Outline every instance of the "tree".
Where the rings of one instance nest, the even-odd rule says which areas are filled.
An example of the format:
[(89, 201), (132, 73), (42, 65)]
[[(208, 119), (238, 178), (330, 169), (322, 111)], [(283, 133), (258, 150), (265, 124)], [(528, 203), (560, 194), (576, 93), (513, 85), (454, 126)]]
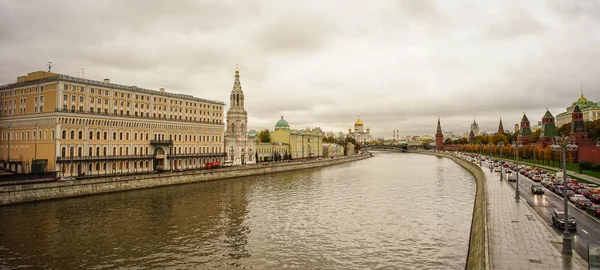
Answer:
[(452, 144), (453, 142), (451, 138), (446, 138), (448, 139), (444, 140), (444, 144)]
[(538, 141), (541, 133), (541, 129), (538, 129), (534, 131), (533, 134), (533, 141), (536, 142)]
[(423, 147), (428, 150), (430, 147), (430, 143), (431, 145), (432, 141), (431, 139), (427, 139), (423, 141), (422, 144)]
[(271, 142), (270, 133), (268, 129), (266, 129), (261, 131), (260, 131), (259, 135), (258, 133), (259, 142)]

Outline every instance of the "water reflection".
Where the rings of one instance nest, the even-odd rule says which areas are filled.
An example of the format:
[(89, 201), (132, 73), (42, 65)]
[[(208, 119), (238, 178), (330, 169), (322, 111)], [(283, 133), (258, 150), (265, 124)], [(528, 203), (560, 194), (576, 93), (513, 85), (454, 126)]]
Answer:
[(474, 191), (474, 180), (467, 172), (451, 161), (430, 156), (378, 153), (376, 158), (322, 169), (168, 187), (12, 206), (0, 208), (0, 268), (24, 267), (65, 269), (74, 268), (107, 269), (122, 268), (255, 268), (259, 269), (300, 268), (347, 268), (351, 269), (396, 268), (463, 268), (466, 256)]

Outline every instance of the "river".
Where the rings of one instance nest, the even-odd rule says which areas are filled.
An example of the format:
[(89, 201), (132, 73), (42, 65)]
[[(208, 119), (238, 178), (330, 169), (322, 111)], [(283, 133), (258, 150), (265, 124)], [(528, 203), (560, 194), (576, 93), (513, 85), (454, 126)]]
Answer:
[(451, 160), (427, 155), (375, 152), (375, 158), (317, 169), (123, 192), (0, 207), (0, 268), (89, 269), (208, 269), (279, 269), (284, 268), (309, 269), (465, 269), (475, 188), (474, 177)]

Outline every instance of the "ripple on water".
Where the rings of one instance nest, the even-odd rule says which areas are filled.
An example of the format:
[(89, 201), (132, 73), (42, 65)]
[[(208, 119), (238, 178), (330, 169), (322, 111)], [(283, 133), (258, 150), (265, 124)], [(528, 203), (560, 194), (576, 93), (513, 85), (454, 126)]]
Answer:
[(116, 268), (139, 269), (170, 268), (243, 268), (270, 269), (290, 268), (315, 269), (373, 269), (398, 268), (455, 269), (464, 268), (466, 258), (475, 186), (473, 176), (450, 160), (422, 155), (377, 153), (375, 158), (321, 169), (135, 191), (4, 207), (0, 211), (0, 268), (16, 268), (20, 267), (64, 269), (71, 268), (112, 269)]

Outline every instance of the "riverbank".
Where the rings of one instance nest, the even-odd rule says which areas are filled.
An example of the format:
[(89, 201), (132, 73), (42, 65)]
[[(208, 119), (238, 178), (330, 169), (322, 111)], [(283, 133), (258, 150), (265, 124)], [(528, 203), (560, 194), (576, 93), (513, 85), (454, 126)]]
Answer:
[(474, 177), (476, 181), (476, 191), (474, 203), (471, 228), (469, 242), (469, 246), (466, 269), (489, 269), (489, 248), (487, 210), (486, 178), (484, 173), (480, 167), (473, 163), (449, 154), (434, 152), (419, 152), (420, 154), (435, 155), (435, 156), (449, 158), (470, 172)]
[(4, 186), (0, 187), (0, 205), (4, 205), (64, 198), (148, 188), (217, 180), (249, 176), (254, 176), (275, 173), (316, 168), (340, 164), (370, 158), (369, 154), (360, 156), (338, 157), (333, 159), (325, 158), (321, 160), (315, 159), (304, 162), (274, 163), (266, 163), (269, 165), (256, 164), (207, 170), (193, 170), (181, 172), (171, 172), (105, 177), (72, 181), (51, 182)]

